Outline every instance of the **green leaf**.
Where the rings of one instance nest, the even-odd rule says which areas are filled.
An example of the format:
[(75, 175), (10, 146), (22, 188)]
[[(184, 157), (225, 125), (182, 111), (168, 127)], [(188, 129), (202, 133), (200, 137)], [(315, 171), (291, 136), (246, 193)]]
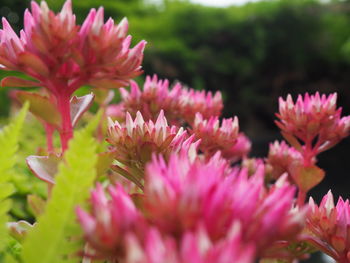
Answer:
[(11, 124), (4, 128), (0, 132), (0, 198), (0, 251), (3, 251), (7, 244), (8, 236), (8, 231), (6, 225), (8, 218), (7, 214), (11, 207), (11, 202), (7, 198), (14, 192), (14, 187), (9, 182), (13, 173), (13, 169), (16, 163), (16, 154), (18, 147), (18, 143), (20, 134), (29, 105), (30, 104), (26, 103), (18, 115)]
[(75, 133), (74, 138), (70, 141), (68, 149), (64, 156), (64, 161), (60, 163), (57, 174), (55, 178), (56, 184), (53, 189), (51, 198), (48, 202), (44, 213), (38, 219), (38, 224), (29, 234), (23, 245), (22, 257), (25, 263), (58, 263), (77, 262), (75, 255), (81, 248), (77, 241), (81, 235), (81, 231), (76, 219), (74, 210), (76, 206), (81, 205), (87, 198), (89, 194), (89, 190), (93, 185), (96, 174), (95, 168), (97, 160), (96, 150), (97, 146), (97, 142), (92, 138), (92, 133), (98, 122), (98, 118), (102, 115), (98, 114), (98, 116), (92, 120), (86, 128), (81, 131)]

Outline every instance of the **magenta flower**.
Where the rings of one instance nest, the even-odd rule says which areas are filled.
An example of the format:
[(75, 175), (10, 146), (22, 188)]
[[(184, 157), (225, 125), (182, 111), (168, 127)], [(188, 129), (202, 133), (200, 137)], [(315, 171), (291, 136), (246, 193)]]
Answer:
[(240, 159), (248, 158), (247, 157), (248, 155), (251, 150), (252, 143), (251, 142), (247, 136), (242, 132), (240, 134), (239, 132), (235, 145), (230, 149), (231, 157), (231, 161), (234, 162), (239, 160)]
[(243, 240), (249, 243), (254, 242), (258, 254), (263, 253), (263, 249), (272, 245), (274, 241), (295, 238), (303, 227), (303, 218), (304, 210), (299, 213), (293, 213), (291, 209), (293, 204), (295, 189), (286, 182), (286, 177), (282, 177), (269, 189), (264, 188), (264, 165), (260, 166), (254, 175), (248, 178), (248, 171), (245, 169), (227, 174), (225, 165), (217, 165), (217, 161), (201, 162), (198, 158), (192, 162), (185, 156), (172, 155), (167, 165), (162, 158), (154, 159), (152, 163), (148, 165), (146, 171), (145, 192), (144, 209), (149, 220), (160, 228), (162, 233), (168, 233), (174, 236), (178, 236), (187, 231), (192, 231), (198, 227), (198, 222), (202, 222), (211, 240), (219, 240), (225, 237), (229, 228), (238, 220), (242, 226)]
[(194, 159), (192, 163), (186, 155), (182, 153), (180, 158), (175, 155), (170, 156), (169, 164), (166, 164), (163, 158), (154, 159), (152, 163), (147, 166), (145, 186), (145, 194), (147, 198), (145, 201), (145, 208), (148, 212), (149, 219), (162, 229), (162, 232), (168, 233), (177, 236), (188, 230), (194, 230), (199, 222), (203, 220), (212, 237), (218, 238), (223, 237), (226, 227), (230, 225), (232, 215), (228, 213), (230, 205), (228, 201), (229, 190), (228, 188), (229, 180), (224, 180), (223, 176), (227, 167), (225, 162), (219, 162), (217, 157), (208, 162), (203, 164), (199, 159)]
[(185, 151), (171, 155), (167, 163), (163, 157), (154, 157), (152, 162), (146, 167), (145, 188), (144, 195), (135, 196), (138, 206), (138, 212), (130, 199), (120, 187), (110, 190), (111, 202), (104, 196), (100, 186), (92, 195), (93, 214), (88, 214), (78, 210), (79, 219), (88, 242), (96, 251), (95, 255), (103, 255), (108, 258), (113, 253), (115, 259), (126, 257), (126, 262), (158, 262), (153, 260), (157, 258), (160, 260), (167, 255), (176, 262), (229, 262), (228, 258), (241, 258), (243, 262), (249, 262), (264, 255), (265, 249), (275, 248), (276, 242), (294, 240), (303, 228), (305, 210), (292, 210), (295, 189), (287, 183), (285, 175), (267, 190), (264, 185), (264, 166), (260, 165), (255, 173), (249, 179), (247, 169), (229, 172), (227, 163), (217, 154), (208, 161), (197, 158), (190, 159)]
[(201, 140), (201, 143), (199, 147), (206, 155), (210, 157), (218, 151), (221, 151), (223, 157), (228, 159), (232, 161), (235, 161), (246, 155), (250, 149), (250, 141), (243, 134), (239, 134), (238, 118), (236, 116), (233, 120), (232, 118), (222, 120), (221, 125), (218, 117), (211, 117), (207, 120), (199, 113), (197, 113), (193, 123), (191, 132), (195, 135), (196, 138)]
[(221, 95), (219, 91), (213, 96), (211, 92), (199, 91), (185, 88), (179, 83), (176, 84), (169, 90), (169, 80), (158, 80), (157, 74), (152, 77), (147, 76), (142, 91), (138, 86), (136, 82), (132, 82), (130, 92), (125, 89), (121, 89), (121, 91), (125, 108), (132, 116), (136, 116), (136, 112), (140, 111), (146, 120), (154, 120), (160, 111), (163, 110), (166, 117), (170, 123), (175, 124), (192, 123), (197, 112), (201, 113), (206, 118), (213, 116), (219, 116), (223, 107)]
[(149, 225), (134, 205), (131, 198), (119, 185), (109, 188), (109, 199), (100, 185), (91, 193), (92, 214), (87, 213), (80, 208), (77, 208), (78, 219), (83, 229), (85, 238), (88, 241), (89, 253), (84, 255), (86, 258), (101, 259), (121, 262), (132, 263), (142, 262), (146, 263), (169, 262), (179, 263), (184, 262), (205, 263), (216, 262), (228, 263), (237, 260), (242, 263), (250, 263), (254, 262), (255, 251), (254, 244), (247, 244), (243, 241), (241, 229), (239, 223), (235, 223), (228, 231), (225, 238), (218, 241), (211, 240), (205, 229), (198, 223), (198, 229), (192, 232), (188, 231), (179, 237), (161, 234), (156, 226)]
[[(122, 164), (114, 166), (114, 170), (126, 177), (142, 188), (144, 167), (147, 162), (151, 160), (152, 154), (161, 154), (167, 158), (171, 153), (180, 151), (188, 136), (186, 131), (175, 126), (168, 126), (167, 121), (164, 115), (163, 111), (161, 111), (155, 123), (152, 121), (145, 122), (140, 112), (137, 112), (135, 120), (134, 121), (129, 113), (126, 114), (126, 120), (125, 124), (120, 124), (118, 121), (114, 122), (110, 120), (108, 131), (108, 137), (107, 141), (112, 145), (115, 152), (115, 159)], [(186, 143), (192, 142), (193, 138), (191, 136)]]
[[(102, 7), (97, 12), (93, 8), (80, 29), (75, 20), (75, 16), (72, 12), (71, 1), (67, 0), (59, 14), (54, 14), (48, 7), (46, 2), (41, 2), (40, 6), (33, 0), (31, 6), (31, 12), (26, 9), (24, 17), (24, 28), (18, 37), (12, 29), (5, 18), (3, 18), (3, 28), (0, 32), (0, 63), (3, 69), (21, 71), (37, 81), (29, 81), (14, 77), (7, 77), (2, 82), (2, 86), (43, 86), (48, 92), (50, 96), (41, 98), (54, 106), (61, 117), (58, 129), (60, 133), (63, 151), (67, 148), (68, 141), (72, 136), (72, 122), (70, 100), (74, 91), (84, 84), (90, 84), (97, 87), (114, 88), (128, 85), (129, 79), (142, 73), (141, 65), (145, 43), (143, 40), (133, 48), (129, 50), (130, 38), (126, 36), (128, 25), (125, 19), (117, 26), (111, 18), (104, 24)], [(32, 104), (36, 102), (33, 98)]]
[(129, 80), (141, 74), (141, 64), (143, 57), (143, 51), (146, 44), (145, 40), (140, 42), (130, 50), (131, 36), (127, 36), (128, 22), (125, 17), (118, 25), (115, 25), (113, 19), (110, 17), (104, 25), (104, 17), (103, 8), (99, 8), (98, 10), (92, 9), (80, 29), (78, 34), (80, 39), (79, 46), (80, 54), (83, 59), (82, 63), (85, 73), (88, 77), (88, 83), (96, 87), (109, 88), (117, 88), (129, 85)]
[(212, 242), (203, 228), (199, 228), (196, 232), (187, 232), (178, 245), (173, 238), (167, 237), (169, 236), (164, 237), (155, 229), (151, 229), (149, 230), (143, 243), (133, 236), (128, 236), (128, 246), (126, 263), (155, 263), (159, 262), (180, 263), (186, 262), (201, 263), (212, 263), (210, 262), (225, 263), (237, 262), (244, 263), (250, 263), (254, 262), (254, 245), (245, 245), (242, 239), (239, 224), (236, 224), (230, 231), (227, 239), (216, 242)]
[(277, 140), (276, 142), (270, 144), (268, 156), (266, 161), (270, 168), (270, 172), (272, 177), (276, 179), (280, 177), (282, 174), (287, 173), (291, 176), (293, 176), (292, 171), (293, 173), (293, 167), (303, 164), (303, 158), (300, 152), (289, 146), (283, 140), (280, 144)]
[(91, 194), (92, 214), (87, 213), (80, 208), (77, 208), (78, 219), (84, 231), (85, 238), (93, 249), (93, 254), (87, 256), (92, 256), (95, 258), (100, 258), (114, 260), (123, 255), (126, 248), (126, 243), (124, 239), (127, 234), (131, 233), (139, 235), (143, 235), (145, 224), (142, 214), (138, 211), (130, 197), (124, 190), (122, 186), (118, 185), (114, 187), (110, 187), (109, 190), (110, 199), (106, 196), (101, 185), (97, 185), (96, 189)]
[[(345, 117), (341, 117), (341, 108), (336, 109), (336, 104), (337, 94), (335, 93), (328, 96), (317, 93), (310, 96), (307, 92), (303, 98), (300, 94), (295, 104), (289, 94), (286, 100), (279, 98), (279, 112), (277, 115), (280, 120), (276, 122), (286, 140), (294, 147), (301, 152), (304, 158), (305, 165), (307, 166), (314, 163), (314, 157), (318, 154), (332, 147), (345, 137), (349, 135), (350, 131), (350, 116)], [(301, 145), (297, 140), (301, 141), (305, 144)]]
[(108, 106), (107, 105), (105, 115), (109, 117), (114, 120), (119, 120), (117, 121), (122, 122), (125, 118), (125, 112), (124, 105), (122, 104), (113, 104)]
[(123, 100), (123, 103), (126, 111), (135, 116), (137, 111), (140, 111), (146, 120), (155, 120), (162, 109), (166, 117), (171, 123), (178, 123), (177, 121), (181, 116), (179, 98), (182, 92), (182, 86), (178, 83), (170, 90), (168, 80), (158, 80), (157, 74), (152, 77), (147, 76), (142, 91), (136, 82), (132, 81), (131, 84), (130, 93), (125, 88), (120, 89)]
[(332, 193), (329, 191), (327, 195), (324, 196), (319, 206), (317, 206), (311, 197), (309, 203), (310, 208), (306, 223), (307, 230), (310, 234), (308, 241), (313, 245), (336, 260), (337, 262), (344, 263), (350, 263), (350, 235), (349, 231), (350, 227), (350, 209), (349, 200), (344, 201), (340, 196), (335, 207)]
[(316, 156), (323, 151), (327, 150), (335, 145), (350, 133), (350, 116), (345, 117), (341, 117), (341, 108), (336, 107), (337, 94), (335, 93), (328, 96), (317, 93), (310, 96), (307, 92), (303, 98), (300, 94), (295, 104), (289, 94), (286, 100), (280, 98), (279, 103), (279, 113), (275, 115), (280, 119), (276, 123), (280, 128), (284, 137), (295, 149), (301, 153), (303, 164), (294, 166), (291, 172), (295, 181), (299, 188), (298, 197), (298, 205), (302, 205), (305, 200), (307, 192), (323, 180), (325, 174), (323, 170), (316, 166)]
[(181, 94), (180, 101), (182, 109), (182, 114), (188, 123), (192, 124), (194, 120), (197, 113), (201, 113), (204, 119), (208, 119), (211, 117), (220, 116), (223, 106), (222, 97), (221, 92), (217, 91), (213, 96), (212, 92), (199, 91), (192, 89), (183, 89), (182, 96)]

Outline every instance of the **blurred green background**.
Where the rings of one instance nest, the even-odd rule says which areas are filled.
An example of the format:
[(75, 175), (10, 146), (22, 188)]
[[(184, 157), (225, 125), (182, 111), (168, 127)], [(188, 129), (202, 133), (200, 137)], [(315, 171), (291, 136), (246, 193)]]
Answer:
[[(90, 8), (104, 6), (107, 17), (111, 16), (118, 22), (126, 15), (130, 23), (130, 33), (136, 42), (144, 38), (148, 41), (143, 65), (146, 74), (157, 74), (172, 81), (178, 80), (196, 89), (219, 90), (223, 93), (225, 105), (224, 116), (239, 116), (241, 129), (253, 139), (253, 156), (263, 156), (267, 151), (269, 142), (280, 137), (277, 129), (274, 124), (274, 114), (278, 108), (278, 97), (290, 93), (295, 96), (300, 93), (319, 91), (325, 93), (338, 92), (339, 96), (338, 104), (344, 106), (344, 114), (350, 114), (350, 1), (287, 0), (265, 1), (224, 8), (203, 6), (186, 1), (164, 0), (157, 3), (146, 2), (142, 0), (73, 0), (73, 5), (79, 24), (83, 21)], [(323, 195), (328, 188), (338, 188), (338, 193), (348, 196), (349, 184), (344, 184), (343, 179), (350, 176), (347, 166), (350, 150), (350, 143), (348, 138), (334, 149), (320, 156), (320, 166), (331, 173), (320, 187), (318, 192)], [(6, 17), (18, 31), (23, 25), (22, 15), (29, 2), (25, 0), (0, 0), (0, 15)], [(9, 102), (6, 89), (0, 89), (0, 116), (4, 117), (8, 114)], [(56, 11), (61, 8), (64, 0), (48, 0), (48, 5)], [(3, 76), (7, 72), (0, 72)]]
[[(343, 106), (344, 114), (350, 115), (350, 0), (319, 1), (315, 0), (281, 0), (261, 1), (244, 5), (221, 8), (203, 6), (186, 1), (164, 0), (156, 4), (139, 0), (73, 0), (74, 11), (77, 15), (77, 19), (80, 24), (92, 7), (104, 6), (106, 17), (112, 16), (118, 22), (125, 16), (129, 18), (130, 31), (135, 43), (144, 38), (148, 43), (143, 64), (146, 75), (157, 73), (160, 77), (181, 82), (196, 89), (219, 90), (223, 93), (225, 105), (224, 116), (229, 117), (235, 115), (239, 116), (241, 130), (247, 133), (253, 142), (253, 156), (264, 156), (268, 149), (268, 142), (281, 138), (274, 124), (274, 114), (278, 109), (278, 96), (285, 96), (289, 93), (295, 96), (300, 93), (319, 91), (323, 93), (339, 92), (338, 105)], [(331, 188), (335, 194), (350, 198), (350, 174), (348, 165), (350, 153), (350, 139), (348, 138), (335, 148), (321, 155), (319, 165), (328, 172), (323, 183), (314, 189), (312, 194), (317, 201)], [(24, 10), (31, 2), (24, 0), (0, 0), (0, 15), (6, 17), (18, 32), (22, 27)], [(8, 115), (10, 102), (6, 88), (0, 88), (0, 120)], [(61, 8), (64, 0), (48, 0), (48, 5), (56, 11)], [(35, 137), (35, 130), (29, 128), (25, 133), (28, 138)], [(0, 71), (0, 78), (9, 73)], [(25, 194), (31, 191), (23, 190)], [(20, 206), (17, 211), (23, 211)]]

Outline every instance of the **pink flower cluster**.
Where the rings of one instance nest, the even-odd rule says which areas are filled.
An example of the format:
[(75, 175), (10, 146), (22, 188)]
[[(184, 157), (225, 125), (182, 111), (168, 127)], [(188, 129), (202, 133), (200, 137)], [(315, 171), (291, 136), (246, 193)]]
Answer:
[[(0, 32), (1, 42), (0, 62), (5, 69), (22, 71), (39, 81), (33, 86), (43, 86), (55, 94), (64, 94), (69, 95), (83, 84), (90, 83), (96, 86), (103, 86), (104, 88), (117, 87), (128, 85), (128, 80), (142, 73), (140, 69), (145, 41), (141, 42), (132, 49), (129, 49), (131, 37), (127, 36), (128, 24), (126, 18), (116, 26), (111, 18), (105, 23), (102, 7), (98, 11), (92, 9), (81, 27), (77, 26), (72, 12), (71, 1), (68, 0), (63, 7), (61, 12), (56, 15), (50, 10), (45, 2), (41, 2), (40, 7), (34, 0), (31, 6), (32, 12), (26, 10), (24, 17), (24, 28), (18, 38), (4, 17), (3, 19), (3, 28)], [(12, 77), (4, 80), (6, 84), (11, 84)], [(28, 85), (33, 83), (28, 81)]]
[(114, 170), (115, 170), (128, 178), (142, 188), (143, 174), (145, 164), (150, 161), (153, 153), (161, 154), (165, 157), (167, 157), (173, 152), (178, 152), (186, 145), (190, 145), (193, 139), (193, 136), (188, 138), (187, 133), (183, 128), (179, 128), (176, 126), (168, 126), (167, 121), (164, 115), (163, 111), (161, 111), (155, 123), (151, 120), (145, 122), (140, 112), (137, 112), (135, 120), (134, 121), (129, 113), (126, 114), (126, 120), (124, 124), (120, 124), (118, 121), (114, 122), (109, 118), (108, 138), (108, 142), (112, 145), (112, 149), (115, 159), (122, 164), (113, 166)]
[(142, 91), (139, 87), (136, 82), (132, 82), (130, 92), (125, 89), (121, 89), (122, 99), (123, 97), (122, 103), (126, 111), (135, 116), (137, 111), (141, 111), (145, 119), (150, 120), (148, 119), (154, 120), (160, 111), (163, 110), (166, 117), (170, 123), (180, 125), (186, 122), (190, 124), (193, 122), (197, 113), (201, 113), (205, 118), (209, 118), (212, 116), (219, 116), (223, 107), (222, 97), (220, 92), (216, 92), (213, 96), (211, 92), (199, 91), (185, 88), (179, 83), (176, 84), (169, 90), (169, 80), (158, 80), (157, 74), (152, 77), (147, 76)]
[[(26, 10), (24, 28), (18, 37), (7, 21), (3, 18), (3, 28), (0, 32), (0, 64), (2, 69), (21, 71), (34, 79), (28, 80), (10, 76), (2, 80), (2, 86), (39, 86), (44, 88), (45, 94), (19, 91), (13, 93), (19, 102), (31, 101), (30, 109), (43, 123), (47, 132), (48, 156), (32, 156), (26, 159), (30, 169), (40, 178), (49, 183), (49, 193), (55, 186), (55, 176), (77, 121), (90, 106), (95, 96), (99, 101), (103, 115), (98, 131), (98, 138), (106, 139), (109, 144), (109, 151), (97, 154), (98, 183), (89, 200), (90, 212), (78, 207), (76, 212), (85, 238), (84, 262), (104, 260), (123, 263), (182, 263), (186, 262), (201, 263), (252, 263), (258, 260), (294, 262), (298, 259), (307, 257), (307, 253), (317, 248), (341, 263), (350, 263), (350, 205), (340, 197), (335, 207), (330, 191), (318, 207), (311, 198), (308, 207), (305, 203), (307, 192), (323, 180), (325, 173), (317, 164), (317, 155), (335, 145), (350, 134), (350, 116), (341, 117), (341, 109), (336, 106), (337, 95), (299, 95), (295, 103), (289, 94), (286, 100), (280, 98), (277, 124), (289, 145), (284, 141), (271, 143), (267, 158), (247, 158), (252, 144), (239, 129), (238, 118), (220, 118), (223, 105), (221, 92), (214, 93), (187, 88), (178, 83), (170, 89), (168, 80), (158, 80), (157, 76), (147, 77), (142, 89), (132, 79), (142, 73), (141, 65), (145, 40), (130, 49), (131, 37), (127, 36), (128, 24), (126, 18), (116, 25), (112, 19), (104, 21), (103, 9), (92, 9), (81, 26), (77, 26), (71, 6), (72, 1), (68, 0), (57, 15), (43, 2), (39, 5), (33, 0), (30, 11)], [(22, 239), (31, 225), (22, 222), (11, 224), (12, 232)], [(71, 96), (84, 83), (93, 86), (93, 93), (82, 97)], [(105, 89), (121, 88), (122, 102), (107, 106), (114, 94)], [(52, 138), (55, 129), (60, 133), (62, 152), (56, 155)], [(45, 203), (40, 199), (40, 213)]]
[(285, 173), (287, 173), (292, 176), (293, 169), (295, 166), (302, 165), (303, 161), (303, 158), (300, 152), (296, 150), (292, 147), (288, 146), (285, 141), (280, 142), (276, 141), (270, 144), (269, 151), (267, 159), (267, 163), (271, 168), (271, 176), (276, 179)]
[(292, 147), (288, 147), (285, 143), (271, 145), (268, 161), (274, 168), (279, 167), (272, 173), (279, 173), (284, 171), (289, 173), (292, 178), (299, 189), (298, 196), (298, 204), (301, 205), (305, 200), (308, 191), (322, 181), (325, 175), (324, 171), (315, 165), (317, 161), (316, 156), (320, 153), (331, 148), (350, 134), (350, 116), (341, 117), (341, 108), (337, 108), (336, 104), (337, 94), (335, 93), (328, 96), (317, 93), (312, 96), (307, 93), (303, 96), (299, 95), (295, 103), (289, 94), (286, 100), (280, 98), (279, 103), (279, 113), (275, 115), (280, 119), (276, 123), (281, 130), (282, 134)]
[(344, 201), (340, 196), (335, 207), (332, 193), (329, 191), (327, 195), (324, 196), (319, 206), (317, 205), (311, 197), (309, 203), (310, 209), (306, 220), (307, 226), (307, 230), (310, 235), (308, 238), (311, 243), (316, 247), (333, 258), (340, 263), (350, 263), (350, 207), (349, 200)]
[[(58, 114), (60, 118), (57, 128), (60, 133), (63, 151), (67, 149), (69, 140), (73, 135), (71, 96), (75, 90), (86, 84), (101, 88), (117, 88), (128, 85), (129, 79), (142, 74), (141, 65), (143, 57), (143, 52), (146, 42), (142, 41), (130, 50), (131, 36), (127, 36), (128, 23), (125, 18), (116, 26), (111, 18), (104, 24), (103, 8), (97, 10), (92, 9), (81, 27), (77, 25), (72, 10), (71, 1), (67, 0), (61, 11), (57, 14), (50, 10), (44, 1), (39, 5), (33, 0), (31, 6), (31, 12), (26, 10), (24, 16), (24, 28), (18, 37), (4, 17), (3, 21), (3, 28), (0, 32), (0, 62), (2, 69), (21, 71), (36, 80), (26, 80), (15, 77), (8, 77), (2, 80), (2, 85), (18, 87), (29, 86), (44, 87), (49, 95), (41, 97), (41, 102), (54, 105), (52, 110)], [(49, 118), (35, 109), (41, 106), (37, 100), (38, 94), (28, 93), (25, 98), (31, 101), (31, 110), (37, 115), (43, 119), (46, 125), (50, 122)], [(53, 136), (49, 125), (48, 137)]]
[(305, 212), (291, 213), (295, 188), (285, 181), (285, 176), (273, 186), (267, 189), (264, 185), (264, 168), (262, 164), (253, 176), (249, 177), (246, 169), (227, 172), (227, 163), (221, 159), (219, 154), (214, 155), (208, 162), (195, 158), (191, 161), (185, 152), (180, 154), (172, 154), (167, 163), (161, 156), (156, 158), (147, 166), (144, 193), (139, 198), (139, 211), (132, 202), (132, 196), (128, 196), (120, 186), (109, 188), (111, 199), (107, 199), (100, 186), (92, 193), (91, 202), (93, 207), (91, 215), (78, 208), (79, 218), (89, 244), (95, 252), (94, 257), (118, 260), (122, 262), (193, 262), (229, 262), (233, 259), (242, 260), (241, 262), (253, 262), (259, 256), (263, 256), (265, 249), (273, 246), (276, 240), (294, 240), (303, 228), (303, 219)]
[(218, 117), (211, 117), (207, 120), (203, 119), (203, 116), (199, 113), (197, 113), (193, 124), (191, 132), (195, 135), (196, 138), (201, 140), (200, 149), (204, 152), (206, 156), (211, 156), (217, 152), (217, 151), (221, 151), (223, 157), (227, 159), (232, 161), (236, 161), (247, 155), (251, 148), (251, 144), (249, 140), (243, 133), (239, 133), (238, 118), (223, 119), (221, 125)]
[[(289, 94), (286, 100), (280, 98), (279, 103), (279, 112), (277, 116), (280, 120), (276, 122), (286, 140), (294, 147), (302, 153), (306, 164), (308, 165), (313, 162), (316, 155), (334, 146), (342, 139), (348, 136), (350, 132), (350, 116), (341, 117), (341, 108), (336, 108), (337, 93), (335, 93), (328, 96), (317, 93), (310, 96), (307, 92), (303, 98), (300, 94), (295, 104)], [(299, 141), (303, 142), (302, 146)]]

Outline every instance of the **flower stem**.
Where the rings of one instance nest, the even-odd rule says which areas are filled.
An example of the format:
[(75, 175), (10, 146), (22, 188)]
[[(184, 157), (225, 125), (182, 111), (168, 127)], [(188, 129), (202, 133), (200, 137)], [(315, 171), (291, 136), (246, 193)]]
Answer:
[(73, 129), (71, 121), (70, 108), (70, 100), (69, 96), (61, 95), (57, 97), (58, 108), (61, 115), (62, 124), (60, 131), (59, 130), (60, 136), (62, 149), (62, 153), (64, 153), (68, 148), (68, 144), (69, 140), (73, 137)]
[(297, 203), (298, 207), (302, 207), (304, 205), (306, 197), (306, 192), (305, 192), (299, 188), (297, 199)]
[(51, 125), (47, 123), (44, 124), (44, 125), (46, 133), (47, 147), (47, 151), (49, 154), (54, 152), (53, 139), (53, 135), (55, 128)]

